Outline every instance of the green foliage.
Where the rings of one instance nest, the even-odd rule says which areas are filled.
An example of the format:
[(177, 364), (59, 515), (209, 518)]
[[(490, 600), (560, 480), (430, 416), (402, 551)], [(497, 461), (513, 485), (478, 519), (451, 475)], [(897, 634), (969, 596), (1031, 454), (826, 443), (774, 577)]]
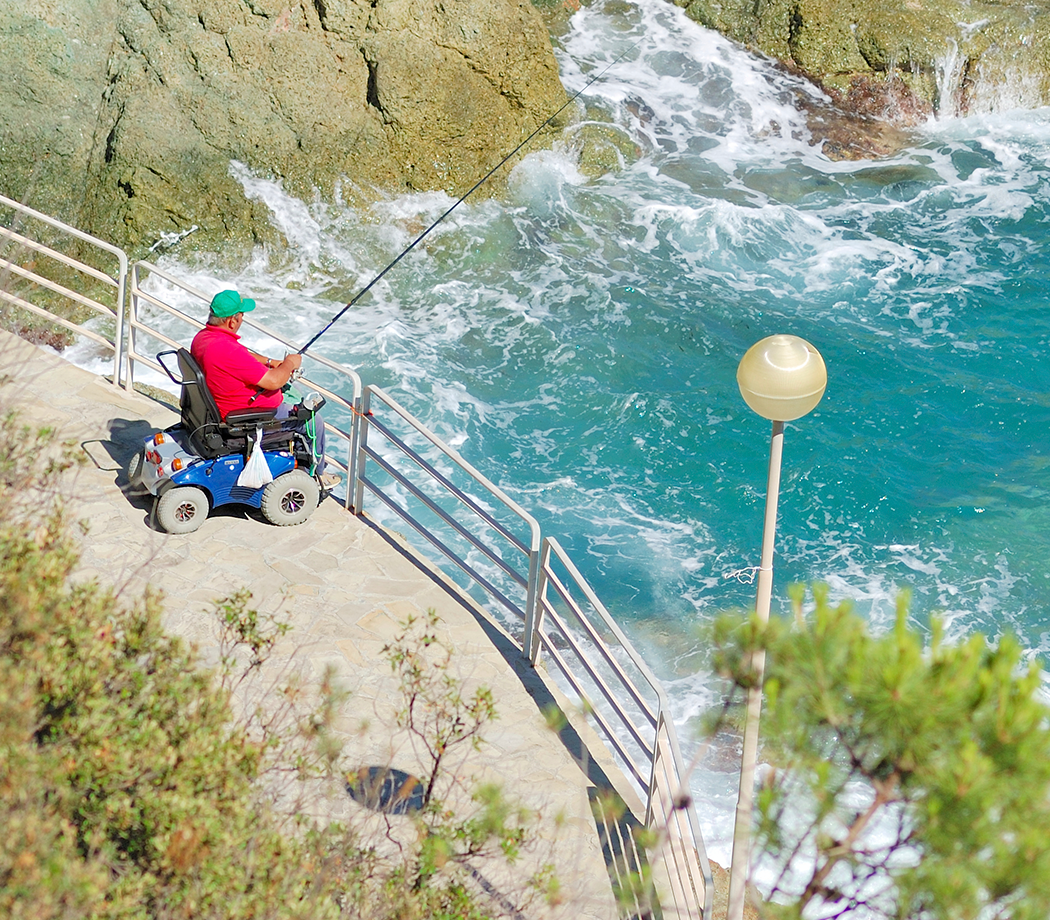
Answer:
[[(28, 524), (27, 514), (42, 527), (54, 526), (56, 516), (61, 516), (61, 503), (57, 501), (56, 485), (58, 476), (78, 463), (71, 443), (56, 443), (54, 431), (47, 427), (34, 429), (22, 423), (16, 411), (2, 411), (0, 417), (0, 522), (9, 522), (23, 527)], [(9, 383), (9, 377), (0, 377), (0, 386)]]
[[(132, 602), (96, 585), (70, 581), (79, 556), (66, 524), (58, 478), (72, 461), (69, 445), (55, 445), (49, 431), (31, 431), (9, 414), (0, 416), (0, 828), (0, 916), (21, 920), (80, 917), (96, 920), (230, 920), (486, 918), (513, 912), (480, 892), (472, 859), (488, 856), (510, 863), (517, 859), (533, 816), (508, 802), (496, 787), (481, 787), (462, 818), (432, 794), (419, 819), (386, 816), (386, 834), (376, 834), (368, 811), (357, 812), (358, 826), (347, 828), (306, 817), (325, 788), (342, 790), (345, 764), (334, 723), (345, 698), (328, 671), (314, 688), (288, 674), (275, 675), (267, 660), (289, 626), (249, 609), (250, 596), (243, 591), (216, 603), (220, 666), (214, 674), (201, 667), (193, 648), (162, 631), (159, 599), (151, 594)], [(430, 755), (430, 793), (447, 787), (445, 765), (450, 750), (478, 747), (483, 726), (496, 715), (490, 691), (483, 687), (467, 695), (452, 675), (446, 651), (432, 664), (417, 656), (409, 623), (403, 644), (390, 652), (401, 670), (405, 724)], [(554, 884), (549, 871), (527, 890)], [(425, 644), (436, 648), (431, 616)]]
[[(244, 588), (217, 602), (215, 613), (220, 625), (220, 667), (224, 681), (228, 681), (236, 673), (238, 683), (260, 666), (270, 655), (275, 645), (290, 629), (289, 622), (272, 619), (261, 621), (257, 611), (248, 607), (251, 597), (249, 589)], [(246, 667), (241, 667), (237, 652), (245, 648), (249, 654)]]
[(9, 445), (4, 451), (5, 484), (15, 483), (36, 498), (37, 512), (4, 504), (0, 525), (0, 824), (6, 829), (0, 847), (0, 916), (43, 918), (64, 916), (119, 917), (335, 917), (338, 910), (327, 891), (327, 873), (317, 865), (322, 853), (306, 839), (288, 839), (276, 831), (256, 790), (263, 748), (233, 722), (225, 695), (198, 666), (190, 649), (162, 631), (157, 600), (149, 595), (133, 606), (122, 606), (107, 589), (68, 582), (78, 554), (64, 529), (54, 481), (64, 462), (35, 462), (47, 449), (48, 433), (20, 433), (10, 426), (7, 435), (23, 439), (21, 455)]
[(936, 622), (929, 646), (907, 623), (906, 598), (900, 602), (894, 630), (875, 637), (846, 604), (829, 605), (826, 587), (815, 586), (813, 611), (804, 617), (802, 591), (794, 593), (794, 620), (771, 619), (765, 628), (756, 619), (733, 615), (720, 618), (712, 632), (720, 672), (742, 691), (755, 683), (749, 653), (766, 651), (763, 759), (774, 765), (758, 793), (756, 848), (779, 873), (764, 911), (773, 916), (881, 916), (899, 918), (1044, 918), (1050, 915), (1050, 849), (1045, 838), (1050, 822), (1050, 710), (1041, 698), (1040, 669), (1010, 636), (993, 645), (978, 634), (959, 644), (946, 643)]
[(480, 747), (482, 727), (497, 717), (492, 691), (482, 685), (466, 696), (463, 681), (454, 674), (452, 649), (441, 642), (437, 634), (439, 620), (434, 609), (429, 609), (425, 618), (409, 616), (402, 625), (402, 633), (383, 650), (399, 680), (403, 704), (396, 713), (397, 725), (408, 730), (427, 767), (424, 785), (424, 804), (431, 802), (446, 755), (464, 744), (475, 750)]
[[(468, 876), (477, 876), (476, 863), (498, 857), (511, 866), (516, 863), (523, 849), (533, 842), (530, 832), (537, 816), (510, 801), (497, 784), (480, 784), (471, 797), (475, 807), (464, 816), (446, 801), (461, 778), (448, 770), (449, 761), (481, 747), (484, 727), (497, 717), (492, 690), (482, 685), (468, 691), (465, 681), (455, 673), (452, 649), (438, 637), (440, 620), (432, 609), (423, 618), (410, 616), (401, 624), (401, 633), (383, 651), (399, 681), (401, 705), (394, 716), (399, 727), (407, 730), (418, 758), (424, 766), (422, 808), (412, 816), (417, 828), (418, 849), (405, 862), (413, 890), (447, 900), (430, 906), (438, 917), (466, 886)], [(543, 864), (515, 891), (500, 894), (501, 907), (516, 915), (537, 895), (551, 904), (560, 901), (560, 889), (552, 864)], [(476, 916), (451, 912), (450, 916)]]

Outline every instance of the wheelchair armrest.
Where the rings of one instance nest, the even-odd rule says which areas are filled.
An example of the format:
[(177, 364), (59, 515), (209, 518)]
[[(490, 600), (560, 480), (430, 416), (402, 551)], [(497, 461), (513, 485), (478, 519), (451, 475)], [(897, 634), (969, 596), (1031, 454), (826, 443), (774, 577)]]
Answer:
[(280, 426), (280, 421), (276, 419), (276, 408), (258, 410), (254, 409), (236, 409), (227, 414), (225, 421), (230, 433), (240, 433), (261, 426), (266, 430)]

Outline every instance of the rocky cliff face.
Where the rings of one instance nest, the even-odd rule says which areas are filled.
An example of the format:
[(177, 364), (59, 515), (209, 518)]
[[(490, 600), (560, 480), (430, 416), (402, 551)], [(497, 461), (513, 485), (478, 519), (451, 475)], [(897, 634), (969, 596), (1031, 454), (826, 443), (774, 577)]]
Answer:
[(547, 31), (528, 0), (32, 0), (0, 6), (0, 103), (7, 114), (0, 126), (0, 190), (138, 252), (168, 233), (181, 233), (196, 223), (201, 245), (246, 244), (273, 234), (267, 216), (248, 200), (230, 173), (230, 161), (240, 161), (260, 175), (277, 178), (300, 197), (331, 196), (339, 182), (344, 196), (363, 201), (381, 192), (442, 189), (454, 194), (464, 191), (565, 101)]
[(1015, 0), (756, 0), (676, 0), (692, 19), (779, 60), (818, 83), (843, 110), (858, 116), (912, 126), (936, 115), (956, 115), (990, 111), (1002, 106), (1033, 107), (1050, 104), (1050, 12), (1045, 5)]

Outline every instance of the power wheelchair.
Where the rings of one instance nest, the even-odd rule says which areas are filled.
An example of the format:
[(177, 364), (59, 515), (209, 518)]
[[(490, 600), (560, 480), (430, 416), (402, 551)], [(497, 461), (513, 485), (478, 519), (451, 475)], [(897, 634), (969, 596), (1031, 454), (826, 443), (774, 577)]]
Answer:
[[(276, 419), (276, 409), (233, 411), (223, 420), (196, 361), (186, 348), (158, 353), (157, 360), (170, 379), (181, 387), (179, 423), (148, 438), (127, 465), (128, 488), (149, 491), (154, 497), (152, 520), (167, 533), (186, 534), (198, 529), (213, 509), (229, 503), (239, 503), (260, 509), (265, 520), (280, 527), (305, 522), (317, 507), (322, 491), (314, 444), (301, 430), (308, 419), (323, 424), (316, 416), (325, 399), (313, 392), (292, 409), (288, 419)], [(273, 480), (257, 489), (236, 484), (260, 435), (262, 451)], [(178, 375), (168, 364), (177, 362)]]

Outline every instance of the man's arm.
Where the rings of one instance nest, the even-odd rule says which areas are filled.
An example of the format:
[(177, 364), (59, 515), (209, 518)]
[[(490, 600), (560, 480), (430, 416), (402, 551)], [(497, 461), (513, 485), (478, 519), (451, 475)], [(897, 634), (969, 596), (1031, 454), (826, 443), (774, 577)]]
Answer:
[(283, 360), (275, 364), (273, 360), (253, 353), (253, 356), (267, 366), (266, 372), (256, 385), (262, 390), (278, 390), (288, 383), (296, 369), (301, 366), (302, 358), (300, 354), (287, 354)]
[[(257, 353), (245, 347), (245, 351), (256, 360), (265, 365), (267, 369), (273, 368), (277, 366), (281, 363), (277, 359), (271, 358), (263, 354)], [(286, 359), (288, 356), (286, 353)]]

